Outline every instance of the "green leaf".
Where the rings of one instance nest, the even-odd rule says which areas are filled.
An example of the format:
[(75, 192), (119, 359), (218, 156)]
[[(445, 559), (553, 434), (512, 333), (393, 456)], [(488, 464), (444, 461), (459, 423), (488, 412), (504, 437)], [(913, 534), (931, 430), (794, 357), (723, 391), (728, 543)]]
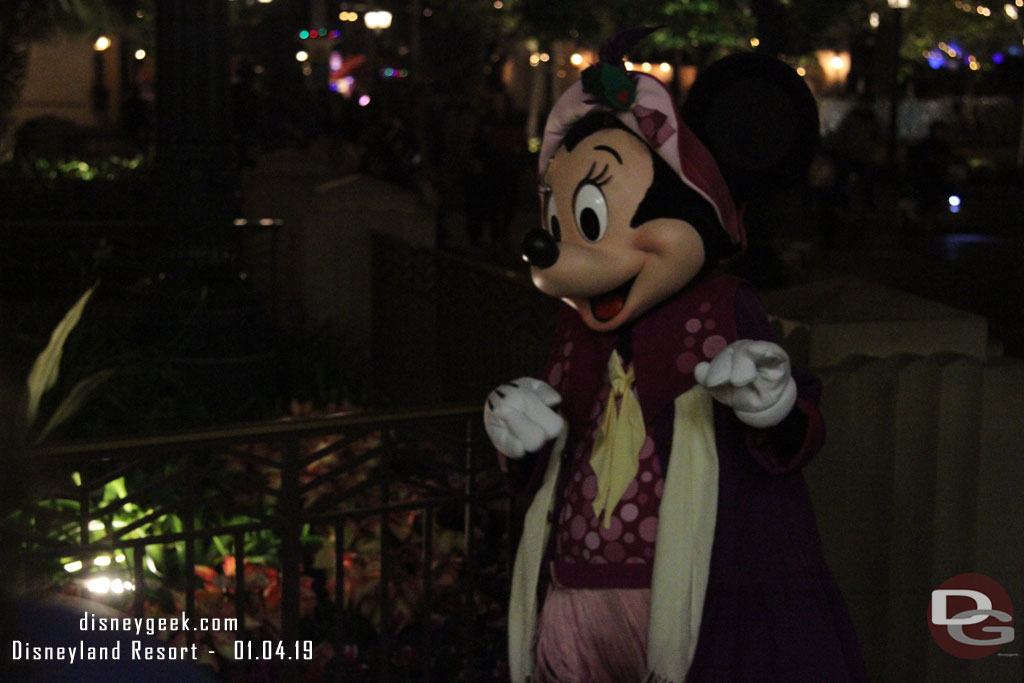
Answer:
[(124, 478), (123, 476), (105, 483), (102, 502), (105, 504), (119, 499), (127, 497), (127, 492)]
[(57, 407), (36, 439), (37, 443), (43, 441), (52, 431), (75, 415), (90, 398), (92, 394), (114, 374), (114, 369), (106, 369), (95, 373), (77, 383)]
[(28, 395), (27, 424), (31, 425), (35, 421), (42, 396), (55, 385), (58, 378), (63, 349), (66, 339), (79, 321), (86, 304), (98, 285), (98, 283), (82, 295), (78, 301), (68, 311), (54, 330), (46, 347), (35, 360), (27, 381)]
[(218, 559), (222, 559), (227, 556), (232, 554), (227, 547), (223, 540), (217, 536), (213, 536), (211, 539), (216, 549), (217, 553), (219, 553)]

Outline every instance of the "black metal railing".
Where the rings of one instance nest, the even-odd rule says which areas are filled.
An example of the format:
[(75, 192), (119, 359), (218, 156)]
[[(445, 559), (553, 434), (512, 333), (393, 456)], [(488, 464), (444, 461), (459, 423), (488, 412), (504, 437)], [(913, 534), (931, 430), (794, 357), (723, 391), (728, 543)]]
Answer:
[[(401, 414), (368, 414), (268, 423), (172, 435), (44, 447), (31, 455), (40, 472), (28, 505), (12, 518), (21, 540), (28, 593), (64, 583), (101, 589), (91, 597), (113, 603), (137, 617), (151, 616), (161, 588), (167, 587), (189, 617), (220, 616), (233, 632), (211, 635), (191, 630), (177, 636), (187, 647), (209, 636), (211, 653), (224, 646), (268, 638), (254, 621), (273, 622), (277, 615), (265, 609), (253, 617), (253, 594), (258, 587), (264, 604), (271, 589), (280, 591), (280, 628), (272, 633), (290, 649), (308, 641), (331, 679), (345, 680), (358, 669), (360, 680), (482, 680), (501, 674), (510, 539), (509, 506), (492, 453), (480, 429), (478, 408), (456, 408)], [(302, 657), (269, 662), (280, 680), (297, 680), (310, 663)], [(209, 558), (229, 559), (235, 571), (208, 567)], [(272, 557), (256, 557), (255, 541), (268, 541)], [(225, 655), (226, 667), (247, 666)], [(275, 571), (278, 583), (262, 586)]]

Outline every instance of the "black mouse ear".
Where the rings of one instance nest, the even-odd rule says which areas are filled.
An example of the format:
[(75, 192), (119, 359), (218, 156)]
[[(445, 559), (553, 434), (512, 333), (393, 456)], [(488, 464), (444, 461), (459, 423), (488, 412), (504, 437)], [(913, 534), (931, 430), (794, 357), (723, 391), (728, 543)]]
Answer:
[(683, 119), (714, 156), (735, 199), (743, 201), (804, 179), (818, 139), (818, 115), (816, 101), (802, 78), (789, 66), (774, 58), (752, 53), (727, 56), (713, 64), (696, 80), (690, 90), (681, 113)]

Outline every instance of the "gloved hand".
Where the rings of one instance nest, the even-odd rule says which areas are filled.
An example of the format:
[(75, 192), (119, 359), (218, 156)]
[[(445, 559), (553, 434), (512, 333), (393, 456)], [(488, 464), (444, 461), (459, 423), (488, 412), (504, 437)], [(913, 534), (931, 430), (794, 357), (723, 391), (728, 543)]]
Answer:
[(709, 362), (700, 362), (694, 370), (696, 381), (707, 389), (715, 399), (732, 408), (739, 419), (747, 425), (757, 428), (765, 428), (777, 425), (791, 412), (796, 400), (798, 390), (792, 377), (788, 355), (779, 345), (767, 341), (737, 340), (725, 348)]
[(484, 408), (484, 419), (485, 429), (494, 446), (507, 457), (521, 458), (528, 453), (538, 451), (547, 441), (559, 436), (565, 420), (551, 408), (561, 403), (561, 397), (549, 384), (534, 378), (524, 377), (500, 386), (489, 395)]

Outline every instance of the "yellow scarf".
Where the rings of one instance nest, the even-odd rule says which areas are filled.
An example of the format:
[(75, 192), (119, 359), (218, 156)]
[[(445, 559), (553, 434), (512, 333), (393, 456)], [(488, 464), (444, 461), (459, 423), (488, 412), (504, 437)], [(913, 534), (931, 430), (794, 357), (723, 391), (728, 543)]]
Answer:
[(617, 351), (613, 351), (608, 368), (611, 390), (603, 418), (596, 435), (590, 463), (597, 477), (597, 493), (593, 505), (595, 516), (600, 516), (604, 511), (604, 528), (610, 527), (611, 514), (638, 471), (640, 451), (646, 438), (646, 432), (640, 405), (633, 387), (635, 376), (632, 366), (627, 372)]

